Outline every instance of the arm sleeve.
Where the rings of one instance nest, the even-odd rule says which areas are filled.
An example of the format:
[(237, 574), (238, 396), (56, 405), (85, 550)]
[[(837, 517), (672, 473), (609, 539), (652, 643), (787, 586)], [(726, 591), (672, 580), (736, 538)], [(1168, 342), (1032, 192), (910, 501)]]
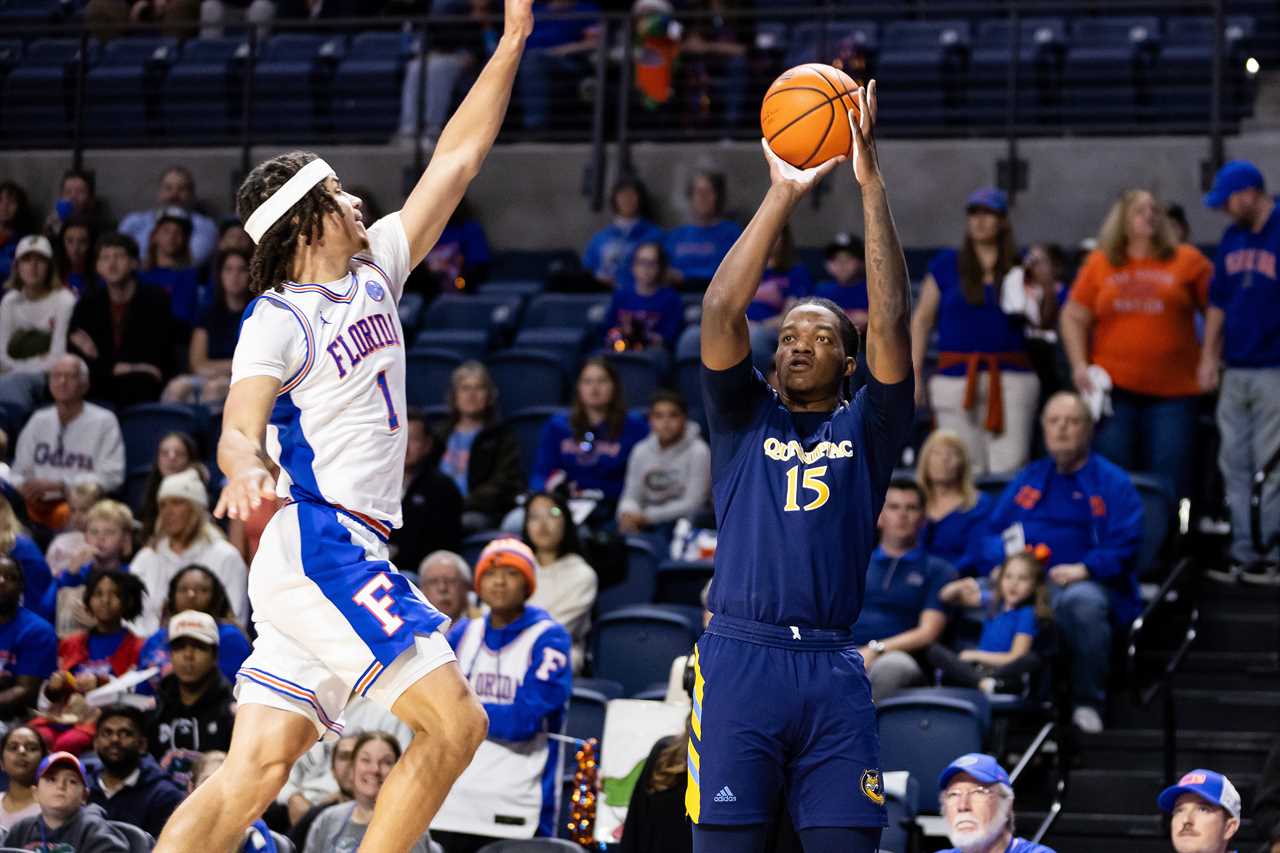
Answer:
[(683, 324), (684, 310), (683, 302), (673, 289), (666, 290), (670, 295), (667, 306), (663, 310), (658, 330), (665, 347), (673, 353)]
[(1093, 547), (1086, 552), (1082, 560), (1094, 578), (1107, 578), (1119, 576), (1133, 570), (1133, 559), (1141, 545), (1144, 523), (1144, 510), (1140, 497), (1125, 473), (1121, 472), (1118, 479), (1108, 484), (1104, 490), (1103, 499), (1106, 504), (1107, 515), (1104, 523), (1100, 525), (1097, 540)]
[(583, 257), (583, 266), (587, 272), (596, 275), (599, 271), (601, 260), (601, 244), (604, 238), (604, 231), (598, 231), (590, 240), (585, 249)]
[(1229, 295), (1227, 287), (1227, 277), (1225, 268), (1226, 244), (1220, 244), (1214, 259), (1213, 270), (1209, 293), (1209, 304), (1224, 310), (1229, 300)]
[[(408, 239), (402, 224), (400, 213), (397, 211), (381, 218), (367, 230), (370, 247), (368, 255), (374, 264), (388, 277), (393, 299), (398, 302), (403, 292), (404, 284), (411, 271), (411, 258)], [(356, 259), (365, 258), (363, 254)]]
[(256, 300), (243, 321), (232, 364), (232, 384), (242, 379), (255, 376), (269, 376), (286, 384), (304, 370), (308, 360), (312, 356), (310, 339), (303, 319), (282, 301), (266, 295)]
[(1038, 624), (1035, 609), (1029, 606), (1025, 606), (1019, 609), (1017, 622), (1015, 628), (1015, 634), (1024, 634), (1032, 637), (1036, 637), (1038, 633)]
[(725, 370), (717, 371), (702, 365), (702, 385), (705, 409), (712, 432), (738, 432), (752, 423), (764, 402), (771, 396), (771, 391), (764, 379), (752, 364), (750, 352), (740, 363)]
[(75, 297), (65, 289), (58, 292), (61, 303), (56, 310), (53, 334), (47, 359), (49, 367), (66, 353), (66, 344), (71, 317), (75, 306)]
[(13, 312), (13, 307), (16, 291), (10, 291), (0, 302), (0, 372), (10, 372), (17, 366), (17, 362), (9, 356), (9, 347), (13, 332), (14, 323)]
[(99, 436), (98, 450), (95, 456), (95, 471), (78, 474), (73, 478), (73, 482), (97, 481), (106, 493), (115, 492), (125, 481), (125, 454), (122, 434), (117, 419), (107, 411), (102, 421), (102, 430)]
[(557, 625), (544, 631), (535, 643), (530, 658), (530, 668), (510, 705), (484, 704), (490, 720), (489, 737), (510, 741), (526, 741), (544, 729), (547, 716), (565, 708), (571, 691), (571, 643), (568, 633), (563, 627)]
[(1104, 256), (1096, 249), (1087, 259), (1077, 275), (1070, 289), (1069, 299), (1087, 309), (1092, 313), (1096, 313), (1094, 307), (1099, 285), (1099, 267), (1104, 261)]
[(14, 676), (33, 676), (43, 680), (48, 678), (57, 669), (58, 659), (57, 655), (58, 645), (56, 636), (51, 626), (46, 622), (24, 632), (18, 643), (18, 660), (14, 669)]
[(903, 447), (909, 435), (914, 413), (914, 376), (911, 372), (901, 381), (891, 384), (880, 383), (868, 369), (866, 373), (866, 384), (855, 398), (855, 404), (860, 404), (865, 439), (864, 443), (874, 492), (882, 501), (894, 468), (898, 465)]
[(41, 551), (35, 542), (25, 536), (18, 536), (10, 555), (21, 566), (25, 587), (23, 597), (23, 605), (51, 624), (55, 621), (56, 587), (53, 582), (51, 571)]
[(9, 479), (10, 483), (16, 487), (20, 487), (34, 474), (34, 460), (36, 439), (33, 428), (33, 424), (29, 422), (25, 428), (19, 433), (13, 462), (11, 466)]
[(678, 499), (654, 508), (647, 514), (650, 521), (658, 524), (693, 516), (705, 505), (710, 491), (710, 453), (708, 445), (699, 438), (690, 450), (688, 460), (690, 465), (683, 473), (685, 488), (683, 495)]

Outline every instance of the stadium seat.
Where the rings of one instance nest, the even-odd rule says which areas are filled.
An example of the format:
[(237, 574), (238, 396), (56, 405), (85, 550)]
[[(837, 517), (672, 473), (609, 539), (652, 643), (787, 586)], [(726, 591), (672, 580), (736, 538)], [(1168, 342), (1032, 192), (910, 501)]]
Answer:
[(413, 349), (438, 349), (451, 352), (463, 359), (484, 360), (490, 349), (491, 334), (490, 330), (468, 329), (435, 329), (425, 328), (417, 332), (413, 340)]
[(183, 432), (193, 437), (199, 443), (203, 443), (209, 416), (192, 406), (163, 403), (147, 403), (130, 407), (119, 414), (119, 422), (124, 441), (127, 471), (149, 470), (154, 462), (157, 449), (164, 436), (171, 432)]
[(520, 446), (522, 467), (527, 474), (532, 472), (543, 428), (546, 422), (552, 415), (562, 411), (562, 406), (543, 406), (532, 407), (512, 413), (505, 418), (504, 423), (514, 431)]
[[(1057, 118), (1054, 108), (1060, 96), (1061, 77), (1066, 38), (1066, 26), (1062, 18), (1021, 18), (1018, 29), (1017, 62), (1017, 120), (1023, 122), (1043, 122)], [(968, 105), (977, 115), (976, 124), (998, 123), (1005, 121), (1008, 99), (1008, 70), (1015, 54), (1010, 41), (1014, 31), (1008, 18), (994, 18), (979, 22), (971, 55), (968, 82)]]
[(661, 351), (655, 352), (604, 352), (604, 358), (617, 370), (625, 403), (628, 408), (642, 408), (647, 407), (654, 391), (663, 384), (663, 376), (667, 354)]
[(658, 603), (678, 604), (701, 607), (701, 592), (714, 573), (714, 564), (710, 561), (669, 561), (661, 562), (657, 569), (653, 602)]
[(470, 534), (463, 539), (459, 552), (468, 565), (474, 567), (478, 561), (480, 554), (489, 543), (495, 539), (512, 536), (513, 534), (507, 531), (493, 529)]
[[(1163, 43), (1152, 70), (1153, 97), (1161, 103), (1160, 115), (1170, 120), (1188, 123), (1202, 121), (1210, 114), (1212, 95), (1212, 69), (1214, 46), (1214, 18), (1205, 16), (1167, 18)], [(1247, 113), (1252, 103), (1252, 84), (1243, 72), (1243, 64), (1255, 25), (1254, 19), (1247, 16), (1230, 16), (1224, 30), (1224, 84), (1223, 115), (1229, 120), (1238, 118)]]
[(591, 294), (574, 294), (548, 293), (535, 297), (530, 303), (522, 324), (524, 330), (543, 328), (577, 328), (581, 329), (596, 326), (601, 322), (609, 301), (607, 296)]
[(598, 675), (619, 681), (627, 695), (633, 695), (667, 679), (672, 661), (677, 657), (688, 654), (697, 636), (686, 620), (673, 613), (647, 606), (633, 606), (602, 615), (593, 628), (594, 671)]
[(144, 830), (137, 826), (121, 821), (107, 821), (111, 826), (124, 835), (129, 844), (130, 853), (150, 853), (156, 841)]
[(533, 838), (529, 839), (507, 840), (497, 841), (480, 848), (476, 853), (581, 853), (582, 847), (564, 839), (554, 838)]
[[(592, 738), (601, 739), (603, 734), (606, 709), (610, 697), (602, 693), (576, 684), (573, 687), (564, 731), (566, 735), (584, 740)], [(566, 757), (571, 759), (570, 750), (566, 749)]]
[(112, 40), (101, 50), (98, 64), (87, 72), (84, 106), (86, 140), (100, 144), (138, 143), (153, 132), (158, 132), (159, 84), (164, 74), (177, 56), (178, 39), (170, 37), (131, 37)]
[(674, 355), (677, 361), (690, 358), (700, 359), (700, 325), (687, 325), (678, 339)]
[(425, 307), (425, 300), (422, 294), (414, 292), (408, 292), (402, 294), (398, 304), (398, 311), (402, 328), (406, 338), (410, 340), (421, 322)]
[(963, 89), (970, 37), (970, 25), (960, 18), (929, 21), (893, 21), (885, 26), (881, 40), (882, 48), (877, 61), (877, 74), (881, 80), (892, 81), (880, 103), (880, 121), (887, 125), (939, 126), (946, 123), (963, 121)]
[(1172, 531), (1176, 529), (1175, 515), (1177, 510), (1177, 503), (1163, 480), (1149, 475), (1130, 472), (1130, 477), (1142, 501), (1144, 510), (1143, 537), (1136, 561), (1136, 567), (1139, 578), (1149, 577), (1160, 564), (1159, 558)]
[[(74, 82), (78, 62), (82, 60), (79, 38), (49, 38), (32, 40), (28, 45), (19, 65), (11, 71), (4, 81), (4, 95), (0, 110), (5, 128), (20, 129), (26, 147), (39, 144), (52, 145), (65, 142), (71, 138)], [(91, 41), (87, 61), (91, 66), (96, 54), (96, 48)]]
[(1153, 16), (1110, 16), (1093, 18), (1079, 18), (1073, 21), (1063, 74), (1062, 108), (1064, 120), (1089, 124), (1128, 123), (1150, 116), (1149, 89), (1149, 71), (1159, 44), (1160, 20)]
[[(880, 733), (881, 765), (886, 771), (906, 770), (915, 778), (923, 780), (930, 790), (944, 768), (960, 754), (983, 751), (983, 735), (979, 712), (972, 703), (949, 697), (923, 695), (929, 691), (913, 691), (878, 701), (876, 709)], [(937, 813), (937, 799), (919, 794), (911, 805), (915, 812)]]
[(558, 266), (579, 266), (578, 255), (573, 249), (553, 249), (549, 250), (507, 250), (494, 255), (490, 273), (493, 280), (517, 279), (545, 281), (550, 273)]
[(321, 125), (317, 97), (322, 81), (331, 76), (343, 48), (341, 38), (327, 36), (320, 33), (285, 33), (271, 36), (262, 47), (252, 71), (255, 97), (252, 106), (252, 127), (255, 134), (273, 140), (294, 140), (324, 129)]
[(659, 556), (654, 554), (649, 542), (640, 537), (631, 536), (626, 539), (626, 565), (624, 578), (618, 583), (603, 587), (597, 592), (596, 607), (598, 612), (602, 614), (630, 606), (647, 604), (653, 601)]
[(174, 139), (198, 138), (203, 141), (224, 141), (238, 131), (242, 114), (240, 89), (243, 85), (244, 65), (248, 55), (248, 43), (242, 39), (230, 38), (203, 39), (197, 38), (185, 42), (179, 57), (163, 80), (161, 105), (165, 134)]
[(623, 698), (623, 688), (620, 683), (606, 679), (579, 677), (575, 676), (573, 683), (575, 688), (580, 687), (600, 694), (609, 699)]
[(422, 330), (465, 330), (486, 333), (487, 348), (491, 348), (499, 341), (507, 339), (518, 320), (521, 298), (512, 295), (462, 294), (445, 294), (435, 299), (428, 307), (422, 320)]
[(558, 327), (524, 328), (518, 332), (514, 341), (514, 347), (524, 351), (539, 351), (553, 355), (565, 366), (568, 373), (576, 373), (577, 367), (586, 343), (586, 330), (581, 327)]
[(150, 466), (129, 471), (126, 476), (125, 482), (121, 489), (121, 499), (134, 510), (135, 514), (140, 512), (145, 496), (147, 484), (151, 474)]
[(526, 301), (542, 293), (545, 289), (545, 285), (540, 280), (500, 280), (487, 282), (479, 286), (479, 292), (486, 296), (497, 295), (508, 295), (517, 296)]
[(878, 45), (879, 28), (875, 21), (857, 20), (833, 20), (825, 19), (817, 21), (802, 21), (792, 30), (785, 66), (790, 67), (809, 62), (820, 62), (830, 64), (837, 57), (855, 53), (874, 54)]
[(356, 34), (346, 55), (338, 62), (333, 80), (333, 118), (349, 139), (355, 142), (382, 142), (397, 130), (400, 108), (401, 85), (405, 66), (413, 49), (413, 40), (409, 33), (393, 31), (375, 31)]
[(514, 412), (534, 406), (564, 403), (566, 379), (563, 361), (555, 355), (537, 350), (512, 349), (492, 355), (488, 361), (489, 372), (499, 391), (498, 404), (502, 411)]
[(462, 363), (462, 358), (449, 349), (423, 349), (413, 348), (406, 355), (406, 397), (408, 405), (421, 407), (443, 403), (449, 387), (452, 372)]

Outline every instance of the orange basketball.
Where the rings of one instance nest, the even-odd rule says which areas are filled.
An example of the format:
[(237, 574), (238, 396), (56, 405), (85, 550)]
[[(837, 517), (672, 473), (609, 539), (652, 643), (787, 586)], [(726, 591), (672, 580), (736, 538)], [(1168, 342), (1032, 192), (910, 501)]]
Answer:
[(763, 135), (776, 155), (797, 168), (809, 168), (820, 164), (833, 157), (851, 154), (853, 140), (846, 113), (853, 108), (855, 119), (860, 115), (854, 93), (858, 85), (842, 71), (826, 64), (810, 63), (788, 69), (774, 81), (765, 94), (761, 109), (761, 124)]

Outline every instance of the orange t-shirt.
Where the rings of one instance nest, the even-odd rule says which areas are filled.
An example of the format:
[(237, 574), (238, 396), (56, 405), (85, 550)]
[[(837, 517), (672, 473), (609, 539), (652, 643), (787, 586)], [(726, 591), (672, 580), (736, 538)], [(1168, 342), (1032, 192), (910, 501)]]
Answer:
[(1122, 267), (1114, 267), (1100, 250), (1090, 253), (1071, 288), (1070, 299), (1089, 310), (1094, 319), (1090, 361), (1106, 369), (1116, 388), (1143, 394), (1166, 397), (1201, 394), (1195, 374), (1201, 351), (1194, 327), (1195, 312), (1205, 310), (1213, 268), (1211, 262), (1194, 247), (1179, 244), (1172, 259), (1164, 261), (1153, 259), (1131, 260)]

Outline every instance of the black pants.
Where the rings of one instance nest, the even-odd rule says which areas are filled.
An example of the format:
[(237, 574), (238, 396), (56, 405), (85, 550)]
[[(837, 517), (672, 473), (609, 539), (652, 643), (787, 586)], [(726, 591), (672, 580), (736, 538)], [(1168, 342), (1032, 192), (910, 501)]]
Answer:
[(931, 668), (940, 671), (943, 685), (977, 688), (982, 678), (991, 677), (997, 680), (997, 692), (1018, 692), (1014, 683), (1025, 674), (1033, 672), (1040, 667), (1039, 657), (1034, 653), (1030, 652), (1001, 667), (990, 667), (961, 660), (957, 653), (940, 644), (934, 644), (927, 651), (928, 662)]

